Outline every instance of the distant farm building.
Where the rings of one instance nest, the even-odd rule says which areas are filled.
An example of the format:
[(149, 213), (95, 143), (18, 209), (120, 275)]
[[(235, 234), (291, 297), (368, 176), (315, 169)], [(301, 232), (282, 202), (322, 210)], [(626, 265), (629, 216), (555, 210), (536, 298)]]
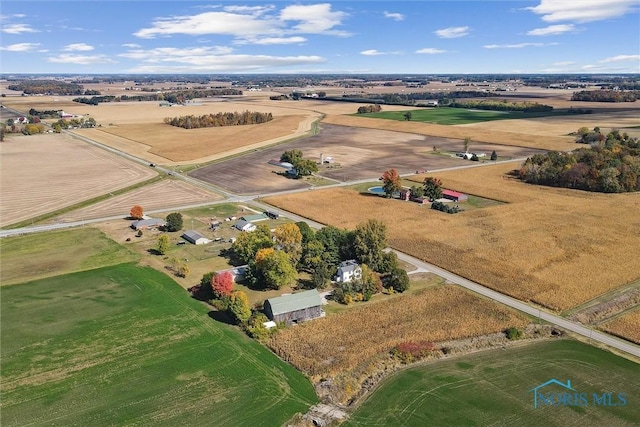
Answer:
[(145, 230), (158, 228), (166, 226), (166, 221), (161, 219), (153, 218), (149, 218), (147, 219), (143, 219), (135, 221), (131, 223), (131, 227), (135, 230)]
[(334, 280), (339, 283), (346, 283), (351, 281), (360, 279), (362, 276), (362, 269), (355, 260), (347, 260), (349, 261), (344, 261), (339, 264)]
[(255, 230), (257, 228), (256, 225), (251, 222), (241, 219), (234, 224), (234, 226), (237, 230), (242, 231), (250, 232)]
[(246, 215), (239, 218), (242, 220), (248, 222), (257, 222), (267, 220), (269, 217), (263, 213), (259, 213), (261, 214), (250, 215)]
[(324, 316), (324, 312), (321, 307), (322, 303), (321, 297), (316, 289), (306, 291), (268, 299), (264, 302), (264, 314), (271, 320), (277, 322), (283, 322), (289, 325), (291, 324)]
[(443, 193), (443, 198), (451, 200), (456, 202), (468, 200), (468, 196), (465, 194), (450, 190), (443, 190), (442, 195)]
[(188, 231), (183, 232), (182, 237), (189, 242), (195, 245), (199, 245), (206, 244), (211, 242), (211, 240), (205, 237), (205, 236), (198, 232), (194, 230), (188, 230)]

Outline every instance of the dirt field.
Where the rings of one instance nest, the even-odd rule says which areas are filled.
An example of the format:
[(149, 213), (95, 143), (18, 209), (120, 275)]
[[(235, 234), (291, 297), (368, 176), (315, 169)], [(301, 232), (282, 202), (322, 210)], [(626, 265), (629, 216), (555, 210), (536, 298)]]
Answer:
[(185, 182), (171, 179), (166, 179), (159, 182), (110, 198), (87, 207), (69, 212), (50, 220), (49, 222), (67, 222), (119, 215), (128, 216), (132, 206), (137, 205), (142, 206), (145, 212), (153, 210), (168, 209), (173, 207), (210, 202), (222, 199), (222, 196)]
[(0, 225), (4, 226), (34, 217), (49, 212), (152, 178), (157, 173), (150, 169), (84, 143), (76, 141), (69, 136), (58, 134), (39, 135), (10, 137), (0, 145), (0, 156), (3, 160), (0, 175), (2, 187), (0, 193)]
[[(505, 175), (520, 164), (516, 163), (445, 172), (435, 175), (442, 179), (445, 187), (484, 197), (501, 200), (509, 203), (452, 215), (436, 212), (412, 203), (362, 195), (347, 189), (331, 189), (267, 198), (267, 202), (320, 222), (353, 229), (357, 223), (373, 217), (383, 220), (387, 225), (391, 246), (504, 293), (526, 301), (532, 301), (555, 310), (565, 310), (590, 300), (602, 294), (638, 279), (640, 275), (640, 261), (636, 249), (640, 240), (640, 218), (636, 214), (640, 207), (640, 199), (637, 194), (601, 194), (529, 185)], [(420, 183), (426, 174), (415, 179)]]
[[(319, 160), (321, 154), (333, 157), (335, 164), (322, 168), (321, 175), (340, 181), (363, 179), (374, 179), (390, 168), (395, 168), (402, 174), (413, 173), (417, 170), (428, 170), (469, 165), (469, 162), (461, 159), (452, 154), (463, 149), (462, 141), (444, 138), (389, 131), (330, 125), (323, 124), (319, 135), (300, 139), (296, 141), (257, 151), (220, 163), (207, 166), (191, 173), (193, 177), (212, 183), (233, 192), (242, 193), (252, 192), (256, 194), (307, 187), (304, 181), (287, 179), (272, 172), (285, 170), (267, 163), (271, 159), (279, 159), (283, 151), (295, 148), (301, 149), (306, 158)], [(518, 158), (530, 156), (541, 151), (533, 149), (510, 146), (501, 146), (477, 143), (473, 145), (473, 151), (489, 154), (495, 149), (501, 158)]]

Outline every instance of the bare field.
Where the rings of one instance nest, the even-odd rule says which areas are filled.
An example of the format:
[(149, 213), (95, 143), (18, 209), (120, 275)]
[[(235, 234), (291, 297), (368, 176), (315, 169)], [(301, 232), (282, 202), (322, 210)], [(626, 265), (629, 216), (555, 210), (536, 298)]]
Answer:
[(611, 321), (604, 324), (600, 328), (607, 332), (627, 339), (640, 345), (640, 309), (635, 309), (635, 310), (627, 313)]
[(44, 214), (151, 178), (157, 174), (148, 168), (84, 143), (73, 140), (70, 136), (59, 134), (42, 134), (11, 138), (9, 142), (0, 143), (0, 155), (2, 159), (2, 168), (0, 172), (2, 187), (0, 193), (0, 225), (4, 226)]
[(168, 209), (173, 207), (210, 202), (222, 199), (222, 196), (213, 193), (197, 186), (181, 181), (170, 179), (166, 179), (94, 204), (88, 207), (72, 211), (52, 219), (51, 222), (67, 222), (119, 215), (128, 216), (132, 206), (137, 205), (142, 206), (145, 212), (153, 210)]
[[(427, 170), (469, 165), (470, 164), (452, 154), (443, 154), (462, 150), (463, 142), (458, 140), (399, 132), (351, 127), (327, 125), (322, 124), (320, 134), (254, 152), (220, 163), (210, 165), (194, 171), (190, 175), (237, 193), (263, 193), (307, 187), (305, 181), (288, 179), (272, 172), (285, 170), (267, 163), (271, 159), (279, 159), (283, 151), (295, 148), (301, 149), (306, 158), (319, 160), (321, 154), (333, 157), (335, 163), (322, 168), (320, 175), (339, 181), (346, 181), (360, 179), (374, 179), (390, 168), (395, 168), (402, 174), (413, 173), (417, 170)], [(472, 147), (476, 151), (490, 155), (492, 150), (496, 150), (502, 158), (518, 158), (530, 156), (541, 151), (511, 146), (501, 146), (477, 143)]]
[[(349, 228), (368, 218), (377, 218), (387, 223), (390, 246), (521, 300), (531, 301), (559, 311), (568, 309), (638, 279), (640, 275), (640, 260), (636, 252), (640, 238), (640, 217), (634, 214), (640, 210), (640, 197), (636, 194), (601, 194), (538, 186), (528, 185), (508, 176), (508, 172), (520, 164), (509, 163), (440, 173), (434, 176), (442, 179), (445, 187), (510, 203), (449, 215), (410, 203), (359, 194), (350, 189), (332, 189), (266, 198), (266, 202), (323, 223)], [(423, 181), (424, 175), (416, 177), (416, 183)]]

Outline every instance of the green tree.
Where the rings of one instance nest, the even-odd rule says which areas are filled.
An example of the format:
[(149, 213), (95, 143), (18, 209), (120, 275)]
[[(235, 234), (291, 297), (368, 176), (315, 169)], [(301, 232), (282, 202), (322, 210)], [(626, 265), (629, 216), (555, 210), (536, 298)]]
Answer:
[(302, 237), (302, 243), (305, 244), (310, 241), (315, 239), (315, 233), (313, 229), (309, 226), (307, 222), (303, 221), (300, 221), (295, 223), (298, 227), (300, 230)]
[(181, 230), (183, 226), (183, 218), (182, 214), (178, 212), (174, 212), (167, 215), (166, 220), (166, 227), (167, 231), (174, 232)]
[(431, 201), (433, 201), (442, 198), (442, 183), (439, 179), (432, 177), (428, 177), (423, 181), (424, 195)]
[(246, 323), (249, 319), (251, 315), (251, 310), (246, 293), (242, 291), (233, 291), (230, 296), (229, 313), (232, 317), (237, 323), (242, 324)]
[(260, 288), (279, 289), (285, 286), (293, 284), (297, 278), (297, 272), (288, 255), (282, 251), (271, 248), (260, 249), (256, 255), (255, 260), (249, 264), (250, 276), (253, 286)]
[(424, 197), (424, 188), (420, 186), (414, 186), (416, 185), (412, 186), (410, 191), (412, 196), (418, 198)]
[(322, 242), (316, 240), (312, 240), (303, 245), (303, 252), (302, 256), (301, 263), (304, 269), (311, 272), (315, 270), (320, 264), (326, 263), (329, 257), (325, 256), (325, 248)]
[(311, 278), (313, 286), (321, 289), (325, 287), (327, 283), (331, 278), (332, 274), (332, 270), (329, 265), (325, 262), (319, 262), (315, 267), (312, 273)]
[(405, 112), (403, 116), (406, 121), (411, 121), (412, 117), (412, 113), (410, 111), (406, 111), (408, 112)]
[(286, 151), (281, 155), (280, 161), (283, 162), (287, 162), (292, 164), (295, 165), (297, 161), (301, 160), (303, 158), (303, 154), (301, 150), (299, 149), (294, 149)]
[(162, 234), (159, 238), (157, 242), (156, 251), (161, 255), (165, 255), (169, 248), (170, 241), (168, 236), (166, 234)]
[(490, 160), (495, 161), (498, 159), (498, 156), (496, 151), (494, 150), (491, 155)]
[(361, 264), (362, 271), (362, 275), (360, 281), (360, 290), (363, 295), (365, 301), (368, 301), (375, 294), (379, 293), (382, 289), (382, 284), (380, 279), (377, 273), (375, 272), (365, 264)]
[(383, 263), (383, 249), (387, 246), (386, 227), (384, 223), (376, 219), (370, 219), (365, 222), (358, 224), (354, 232), (354, 250), (356, 257), (360, 263), (366, 264), (375, 271), (379, 271)]
[(259, 224), (253, 232), (242, 232), (237, 238), (232, 245), (231, 248), (235, 258), (241, 263), (246, 264), (253, 261), (258, 251), (264, 248), (269, 248), (273, 246), (273, 241), (270, 229), (264, 224)]
[(393, 270), (385, 279), (386, 285), (392, 288), (397, 292), (403, 292), (409, 289), (410, 281), (407, 272), (403, 269), (398, 267)]
[(402, 188), (402, 182), (397, 170), (392, 168), (392, 169), (385, 171), (382, 175), (383, 189), (387, 197), (392, 197), (393, 193), (400, 191)]

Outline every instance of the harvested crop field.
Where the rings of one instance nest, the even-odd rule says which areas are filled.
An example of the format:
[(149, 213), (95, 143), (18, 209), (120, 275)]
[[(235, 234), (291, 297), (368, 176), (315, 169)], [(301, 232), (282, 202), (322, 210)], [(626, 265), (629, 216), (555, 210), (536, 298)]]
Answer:
[(351, 370), (379, 354), (386, 354), (399, 343), (425, 341), (438, 342), (478, 336), (501, 331), (509, 327), (523, 327), (529, 322), (524, 316), (499, 304), (479, 297), (472, 293), (452, 285), (444, 285), (391, 299), (381, 303), (372, 302), (362, 307), (355, 307), (346, 312), (301, 324), (294, 328), (282, 329), (267, 343), (278, 355), (308, 375), (326, 378)]
[(600, 329), (626, 339), (635, 343), (640, 344), (640, 309), (635, 309), (635, 310), (628, 312), (621, 316), (601, 326)]
[(222, 196), (186, 182), (172, 179), (165, 179), (159, 182), (145, 186), (94, 204), (90, 206), (69, 212), (52, 219), (53, 222), (66, 222), (120, 215), (124, 217), (128, 216), (132, 206), (137, 205), (142, 206), (145, 212), (153, 210), (168, 209), (174, 207), (197, 204), (221, 200)]
[(2, 168), (0, 172), (2, 187), (0, 194), (0, 226), (5, 226), (63, 208), (94, 197), (147, 180), (155, 176), (155, 171), (85, 143), (80, 142), (65, 134), (42, 134), (37, 135), (13, 137), (0, 144), (0, 155), (2, 159)]
[[(207, 166), (191, 173), (190, 175), (237, 193), (262, 193), (306, 187), (304, 181), (288, 179), (274, 174), (273, 171), (283, 172), (285, 170), (267, 163), (271, 159), (279, 159), (282, 152), (296, 148), (301, 149), (305, 158), (320, 160), (321, 155), (333, 157), (334, 163), (321, 168), (320, 175), (339, 181), (345, 181), (363, 179), (374, 179), (390, 168), (395, 168), (402, 174), (413, 173), (417, 170), (428, 170), (460, 166), (467, 166), (471, 163), (454, 156), (454, 152), (462, 150), (463, 142), (458, 140), (407, 133), (329, 125), (322, 125), (319, 134), (247, 154), (224, 162)], [(489, 156), (493, 149), (497, 151), (501, 158), (523, 158), (542, 152), (538, 150), (511, 146), (501, 146), (477, 143), (472, 146), (476, 152), (484, 152)]]
[[(636, 214), (640, 207), (639, 194), (601, 194), (525, 184), (507, 174), (520, 163), (505, 163), (475, 168), (439, 173), (435, 176), (443, 180), (443, 187), (509, 203), (449, 215), (412, 203), (360, 194), (351, 189), (332, 189), (266, 198), (266, 202), (323, 223), (349, 228), (369, 218), (378, 218), (387, 224), (390, 246), (518, 299), (534, 302), (555, 310), (565, 310), (593, 299), (600, 295), (638, 279), (640, 275), (640, 260), (636, 251), (640, 237), (640, 218)], [(427, 175), (415, 177), (417, 185)]]

